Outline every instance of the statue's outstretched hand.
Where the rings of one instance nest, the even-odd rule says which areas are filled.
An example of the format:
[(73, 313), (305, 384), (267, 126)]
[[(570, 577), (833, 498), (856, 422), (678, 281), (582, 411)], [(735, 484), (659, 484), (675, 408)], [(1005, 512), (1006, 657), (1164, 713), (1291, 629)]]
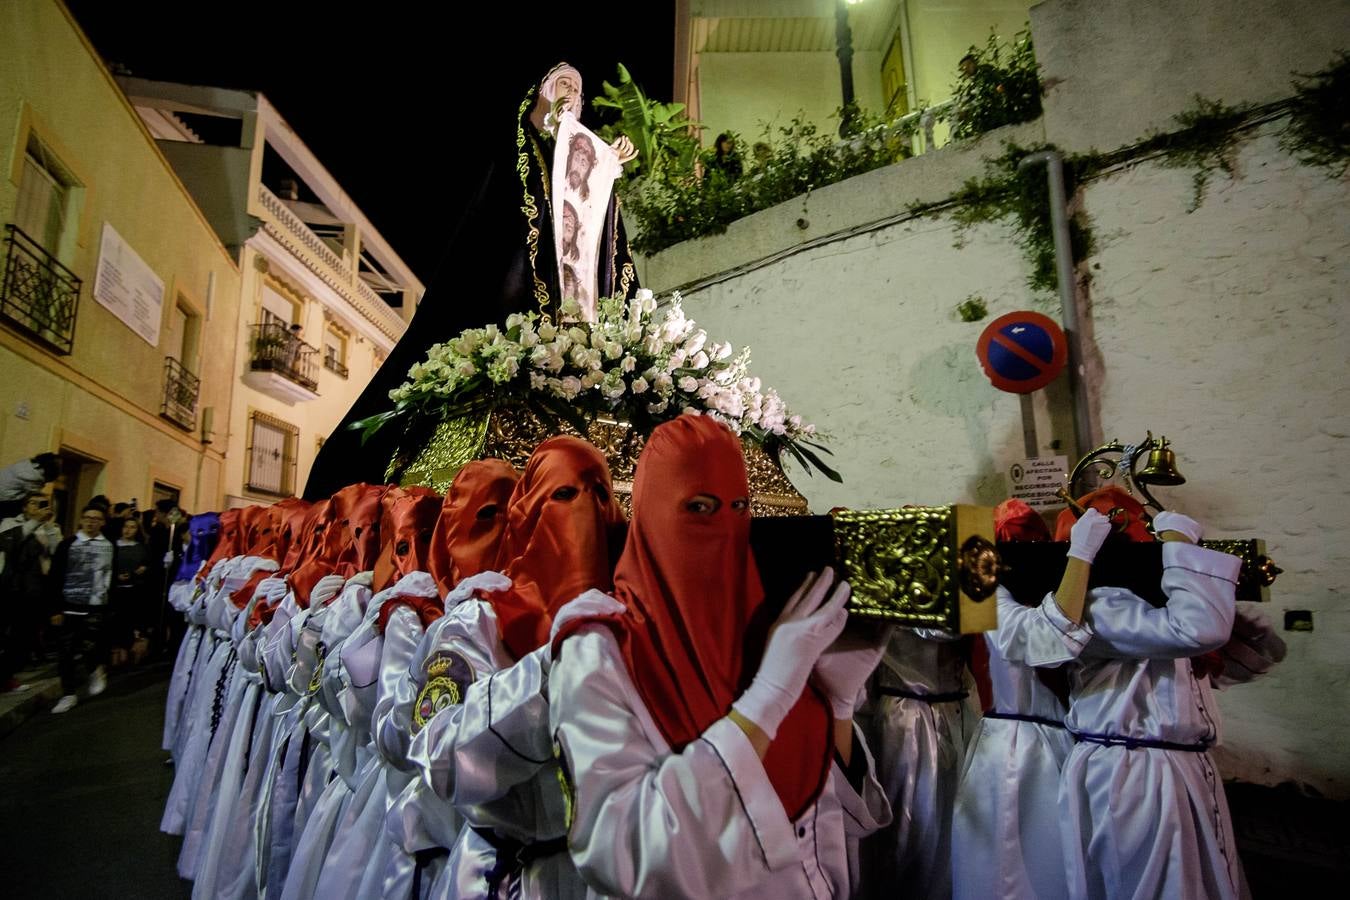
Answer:
[(620, 136), (610, 144), (611, 149), (617, 154), (620, 164), (624, 164), (637, 157), (638, 153), (631, 140), (626, 136)]

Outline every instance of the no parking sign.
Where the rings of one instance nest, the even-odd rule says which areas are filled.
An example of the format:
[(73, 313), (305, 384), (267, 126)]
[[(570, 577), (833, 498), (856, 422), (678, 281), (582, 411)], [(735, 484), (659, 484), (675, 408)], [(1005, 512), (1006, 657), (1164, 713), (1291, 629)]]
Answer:
[(992, 321), (981, 334), (977, 344), (977, 356), (986, 375), (996, 388), (1008, 392), (1026, 394), (1045, 387), (1061, 373), (1067, 361), (1067, 344), (1064, 333), (1052, 319), (1040, 313), (1029, 311), (1019, 311), (1006, 314)]

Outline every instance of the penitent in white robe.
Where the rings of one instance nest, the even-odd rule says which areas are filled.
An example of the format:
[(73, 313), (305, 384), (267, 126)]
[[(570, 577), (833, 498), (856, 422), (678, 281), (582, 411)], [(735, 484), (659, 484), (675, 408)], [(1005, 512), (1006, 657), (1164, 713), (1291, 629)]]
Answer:
[(863, 868), (869, 873), (866, 887), (874, 897), (919, 896), (941, 900), (951, 895), (951, 821), (966, 750), (981, 715), (959, 637), (935, 631), (896, 628), (875, 677), (876, 696), (869, 739), (876, 750), (878, 775), (894, 815), (893, 822), (864, 843)]
[(1057, 900), (1068, 897), (1057, 805), (1061, 768), (1074, 743), (1063, 724), (1066, 709), (1060, 699), (1040, 681), (1033, 666), (1055, 667), (1076, 659), (1092, 633), (1087, 627), (1070, 622), (1055, 606), (1027, 607), (1020, 604), (1001, 586), (997, 591), (998, 629), (985, 634), (994, 707), (980, 722), (968, 748), (953, 817), (952, 868), (953, 896), (962, 900), (1022, 899)]
[[(465, 580), (447, 597), (448, 614), (429, 629), (405, 690), (410, 699), (430, 684), (429, 667), (447, 667), (462, 701), (437, 711), (414, 736), (410, 756), (421, 771), (421, 781), (428, 789), (417, 802), (418, 817), (425, 827), (445, 813), (437, 804), (451, 804), (466, 826), (457, 836), (447, 832), (448, 821), (434, 831), (454, 851), (436, 874), (432, 897), (442, 890), (456, 897), (487, 897), (493, 892), (533, 900), (585, 897), (586, 890), (565, 850), (566, 806), (548, 723), (546, 646), (515, 661), (501, 640), (496, 614), (489, 601), (472, 597), (471, 592), (505, 590), (511, 581), (497, 572), (484, 572)], [(413, 808), (404, 807), (393, 824), (407, 829)], [(530, 859), (523, 867), (512, 864), (520, 847)], [(427, 692), (421, 700), (431, 703), (433, 692)]]
[[(817, 802), (797, 820), (790, 820), (749, 739), (729, 718), (722, 718), (676, 754), (665, 741), (632, 682), (614, 635), (600, 624), (581, 627), (563, 643), (549, 673), (550, 720), (567, 778), (573, 789), (569, 850), (592, 896), (679, 898), (769, 898), (775, 900), (850, 896), (853, 891), (849, 869), (849, 844), (889, 821), (890, 811), (861, 733), (855, 736), (855, 752), (864, 754), (868, 768), (858, 793), (835, 765)], [(594, 590), (573, 601), (591, 603), (595, 612), (617, 611), (618, 602)]]
[[(390, 805), (413, 779), (412, 764), (406, 759), (407, 747), (402, 741), (380, 741), (372, 729), (371, 754), (360, 775), (357, 789), (339, 822), (315, 886), (315, 896), (331, 900), (380, 897), (385, 871), (396, 849), (385, 834), (385, 817)], [(397, 607), (388, 618), (382, 635), (373, 628), (385, 602), (400, 595), (428, 598), (440, 596), (433, 580), (425, 572), (412, 572), (370, 599), (363, 623), (346, 642), (339, 657), (353, 684), (364, 683), (373, 689), (372, 727), (380, 708), (390, 702), (424, 633), (419, 616), (407, 606)]]
[[(1150, 898), (1226, 900), (1240, 896), (1240, 866), (1221, 778), (1207, 750), (1218, 738), (1215, 701), (1207, 677), (1196, 678), (1190, 658), (1219, 648), (1228, 641), (1234, 620), (1234, 594), (1240, 559), (1179, 541), (1162, 546), (1164, 606), (1159, 608), (1121, 587), (1091, 589), (1085, 619), (1094, 632), (1072, 672), (1071, 706), (1065, 723), (1078, 740), (1063, 768), (1060, 795), (1061, 822), (1070, 896), (1076, 898)], [(1170, 743), (1178, 749), (1141, 745), (1138, 741)]]

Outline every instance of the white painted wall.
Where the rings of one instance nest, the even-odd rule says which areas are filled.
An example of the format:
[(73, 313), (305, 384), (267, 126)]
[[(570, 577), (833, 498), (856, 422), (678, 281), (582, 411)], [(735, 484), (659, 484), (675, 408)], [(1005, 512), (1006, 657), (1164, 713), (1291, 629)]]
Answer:
[(1273, 588), (1272, 614), (1279, 624), (1284, 608), (1313, 610), (1315, 632), (1285, 633), (1290, 658), (1271, 677), (1221, 696), (1227, 727), (1224, 772), (1253, 780), (1298, 779), (1338, 797), (1350, 795), (1350, 757), (1341, 750), (1350, 743), (1350, 672), (1344, 651), (1350, 636), (1350, 599), (1345, 582), (1350, 566), (1350, 402), (1345, 391), (1350, 365), (1350, 184), (1299, 164), (1279, 148), (1273, 127), (1240, 152), (1238, 180), (1218, 179), (1204, 205), (1188, 214), (1190, 172), (1141, 165), (1094, 186), (1087, 193), (1088, 208), (1105, 244), (1093, 261), (1092, 319), (1103, 372), (1099, 393), (1106, 431), (1130, 436), (1150, 427), (1174, 437), (1188, 484), (1171, 492), (1182, 509), (1205, 521), (1216, 534), (1264, 536), (1284, 573)]
[(1344, 0), (1132, 0), (1123, 3), (1097, 0), (1045, 0), (1030, 9), (1036, 50), (1046, 88), (1045, 109), (1046, 127), (1061, 148), (1076, 152), (1130, 144), (1153, 130), (1173, 128), (1172, 115), (1194, 105), (1195, 94), (1228, 102), (1263, 103), (1289, 96), (1293, 73), (1319, 71), (1350, 46), (1350, 20)]

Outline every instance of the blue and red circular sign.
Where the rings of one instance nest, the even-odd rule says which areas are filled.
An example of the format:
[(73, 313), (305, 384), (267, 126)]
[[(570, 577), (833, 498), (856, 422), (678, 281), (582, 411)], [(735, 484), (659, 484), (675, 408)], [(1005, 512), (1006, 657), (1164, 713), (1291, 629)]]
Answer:
[(1047, 386), (1062, 372), (1067, 361), (1067, 344), (1063, 331), (1053, 320), (1042, 314), (1030, 311), (1020, 311), (1006, 314), (992, 321), (981, 334), (977, 344), (977, 356), (986, 375), (997, 389), (1014, 393), (1029, 393)]

